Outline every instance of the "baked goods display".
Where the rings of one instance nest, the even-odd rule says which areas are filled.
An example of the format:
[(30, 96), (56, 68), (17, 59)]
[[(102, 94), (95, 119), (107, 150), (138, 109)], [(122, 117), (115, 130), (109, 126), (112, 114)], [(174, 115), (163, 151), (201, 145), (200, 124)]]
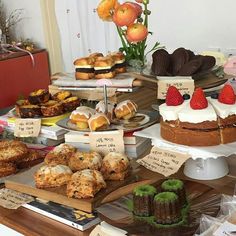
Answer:
[[(185, 193), (185, 188), (184, 184), (181, 180), (175, 179), (167, 179), (162, 182), (159, 186), (155, 187), (151, 185), (142, 185), (134, 188), (133, 193), (133, 212), (134, 216), (141, 220), (145, 221), (150, 224), (157, 227), (169, 226), (170, 227), (178, 225), (178, 226), (183, 225), (187, 223), (188, 217), (189, 204), (184, 194), (185, 199), (182, 204), (180, 198), (181, 192), (176, 193), (177, 188)], [(172, 191), (167, 191), (166, 189), (174, 190)]]
[(47, 90), (43, 89), (39, 89), (39, 90), (34, 91), (29, 94), (28, 99), (24, 100), (18, 100), (16, 103), (15, 108), (17, 116), (24, 118), (44, 117), (48, 117), (57, 116), (63, 114), (63, 113), (72, 111), (78, 107), (80, 103), (80, 101), (78, 97), (72, 97), (71, 93), (66, 91), (62, 91), (57, 93), (52, 96)]
[(99, 170), (101, 170), (100, 169), (102, 165), (102, 158), (100, 154), (96, 152), (93, 151), (87, 152), (76, 151), (70, 158), (68, 164), (72, 171), (79, 171), (84, 169)]
[(87, 56), (88, 57), (79, 58), (74, 61), (75, 71), (75, 78), (79, 80), (98, 79), (109, 78), (114, 78), (116, 74), (125, 72), (126, 70), (126, 66), (125, 57), (123, 53), (121, 52), (114, 52), (105, 56), (101, 53), (94, 53)]
[(20, 141), (14, 140), (1, 140), (0, 143), (0, 177), (2, 177), (10, 175), (15, 173), (20, 169), (22, 169), (30, 167), (43, 161), (44, 157), (44, 155), (37, 150), (33, 150), (29, 149), (28, 148), (25, 144)]
[(123, 180), (129, 175), (130, 171), (130, 164), (129, 160), (126, 155), (119, 153), (113, 152), (109, 152), (103, 159), (102, 164), (101, 171), (103, 175), (105, 180)]
[(117, 118), (120, 119), (124, 119), (126, 120), (131, 118), (134, 117), (137, 111), (137, 106), (134, 102), (130, 100), (126, 100), (126, 101), (121, 102), (118, 104), (117, 105), (114, 111)]
[(68, 197), (79, 198), (89, 198), (94, 197), (96, 193), (100, 191), (102, 188), (106, 188), (106, 183), (103, 178), (102, 174), (97, 170), (84, 169), (86, 170), (79, 171), (74, 173), (71, 178), (67, 185), (67, 195)]
[(171, 54), (169, 54), (166, 50), (162, 49), (160, 49), (156, 51), (152, 54), (152, 61), (151, 70), (154, 75), (159, 76), (191, 76), (202, 72), (207, 71), (214, 67), (216, 63), (216, 59), (212, 56), (208, 56), (196, 55), (190, 50), (188, 50), (184, 48), (178, 48)]
[(58, 146), (57, 145), (54, 149), (47, 153), (44, 160), (45, 164), (50, 165), (60, 165), (58, 164), (64, 165), (68, 165), (69, 160), (72, 155), (76, 152), (76, 148), (71, 145), (63, 143)]
[(42, 165), (37, 171), (34, 176), (35, 184), (37, 188), (48, 188), (59, 187), (64, 185), (68, 183), (68, 182), (71, 178), (72, 174), (73, 174), (71, 170), (68, 166), (62, 165)]
[(174, 143), (192, 146), (210, 146), (228, 143), (236, 141), (236, 129), (235, 124), (236, 112), (235, 95), (233, 89), (230, 85), (225, 85), (218, 95), (214, 94), (211, 98), (206, 98), (201, 88), (196, 89), (190, 100), (190, 96), (185, 96), (186, 100), (185, 101), (176, 88), (172, 86), (167, 90), (166, 102), (159, 107), (161, 118), (160, 126), (161, 128), (161, 137), (166, 140)]

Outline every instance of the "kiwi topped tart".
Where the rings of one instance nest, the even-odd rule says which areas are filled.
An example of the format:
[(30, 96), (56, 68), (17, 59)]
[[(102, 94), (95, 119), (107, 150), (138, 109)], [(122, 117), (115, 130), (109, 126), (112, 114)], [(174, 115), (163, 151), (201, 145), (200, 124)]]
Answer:
[(180, 203), (183, 206), (186, 202), (186, 195), (183, 181), (182, 181), (178, 179), (169, 179), (165, 181), (161, 184), (161, 187), (162, 191), (174, 192), (175, 193), (178, 195)]
[(154, 197), (154, 216), (157, 223), (162, 224), (173, 224), (179, 222), (181, 219), (181, 205), (179, 201), (179, 197), (173, 192), (161, 192)]
[(152, 215), (153, 211), (153, 201), (154, 197), (157, 192), (156, 188), (150, 185), (143, 185), (136, 187), (133, 191), (133, 211), (135, 215), (140, 216), (148, 216)]

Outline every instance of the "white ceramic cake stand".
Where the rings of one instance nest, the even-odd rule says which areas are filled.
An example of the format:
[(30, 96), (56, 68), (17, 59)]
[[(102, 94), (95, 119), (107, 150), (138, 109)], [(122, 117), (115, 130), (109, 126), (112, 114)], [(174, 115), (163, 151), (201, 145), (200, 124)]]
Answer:
[(203, 180), (211, 180), (220, 178), (228, 174), (229, 170), (228, 165), (225, 159), (226, 157), (236, 153), (236, 142), (228, 144), (209, 147), (190, 147), (182, 145), (178, 145), (173, 143), (168, 142), (160, 137), (160, 124), (156, 124), (146, 129), (134, 133), (134, 135), (152, 139), (152, 144), (157, 147), (168, 150), (189, 154), (192, 157), (186, 161), (184, 169), (184, 174), (189, 177), (194, 179)]

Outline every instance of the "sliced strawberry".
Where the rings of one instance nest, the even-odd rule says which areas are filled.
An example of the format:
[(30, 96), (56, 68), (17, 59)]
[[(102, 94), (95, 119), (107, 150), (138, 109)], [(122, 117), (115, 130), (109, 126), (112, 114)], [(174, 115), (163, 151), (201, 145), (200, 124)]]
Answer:
[(192, 109), (197, 110), (204, 109), (208, 107), (208, 102), (202, 89), (201, 88), (197, 88), (194, 92), (190, 101), (190, 105)]
[(177, 106), (183, 103), (184, 101), (184, 100), (178, 89), (174, 86), (170, 86), (167, 91), (166, 100), (166, 105), (169, 106)]
[(224, 104), (235, 104), (235, 100), (236, 102), (234, 91), (231, 85), (227, 84), (225, 84), (218, 97), (218, 101)]

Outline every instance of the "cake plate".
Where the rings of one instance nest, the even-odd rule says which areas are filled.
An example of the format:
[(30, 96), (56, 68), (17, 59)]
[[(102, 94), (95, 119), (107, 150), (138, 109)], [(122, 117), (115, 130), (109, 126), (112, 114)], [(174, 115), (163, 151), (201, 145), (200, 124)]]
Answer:
[(188, 154), (192, 157), (186, 161), (184, 169), (184, 174), (189, 177), (193, 179), (202, 180), (211, 180), (220, 178), (228, 174), (229, 170), (228, 165), (225, 158), (231, 155), (236, 153), (236, 142), (228, 144), (223, 144), (215, 146), (203, 147), (192, 147), (181, 145), (175, 144), (167, 141), (161, 138), (160, 133), (160, 124), (156, 124), (141, 131), (135, 132), (134, 135), (138, 136), (152, 139), (152, 145), (156, 146), (156, 147), (168, 150), (179, 152), (184, 154)]

